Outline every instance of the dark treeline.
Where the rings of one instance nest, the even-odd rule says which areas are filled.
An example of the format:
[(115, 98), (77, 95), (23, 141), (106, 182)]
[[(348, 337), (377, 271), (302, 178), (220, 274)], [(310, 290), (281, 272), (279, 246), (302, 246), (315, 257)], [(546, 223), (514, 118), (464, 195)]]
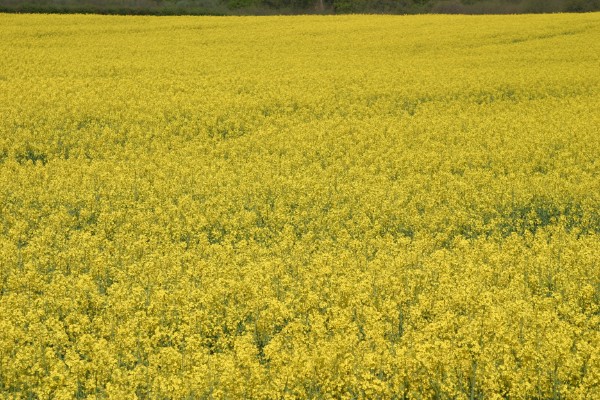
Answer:
[(195, 15), (252, 15), (326, 13), (334, 14), (353, 13), (379, 13), (402, 14), (431, 13), (492, 14), (560, 12), (583, 12), (600, 10), (600, 0), (0, 0), (0, 11), (8, 12), (85, 13), (123, 14), (145, 14), (168, 15), (190, 14)]

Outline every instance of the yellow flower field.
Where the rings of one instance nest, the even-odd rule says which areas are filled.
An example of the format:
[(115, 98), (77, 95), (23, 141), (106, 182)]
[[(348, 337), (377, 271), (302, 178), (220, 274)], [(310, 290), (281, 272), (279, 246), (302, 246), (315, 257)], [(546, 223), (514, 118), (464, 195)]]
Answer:
[(600, 13), (509, 16), (138, 17), (18, 15), (0, 14), (0, 397), (8, 399), (395, 399), (596, 399), (600, 391)]

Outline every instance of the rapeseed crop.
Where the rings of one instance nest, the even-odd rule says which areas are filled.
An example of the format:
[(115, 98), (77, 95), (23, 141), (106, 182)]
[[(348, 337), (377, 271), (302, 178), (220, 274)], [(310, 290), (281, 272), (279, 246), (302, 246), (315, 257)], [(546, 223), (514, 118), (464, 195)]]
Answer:
[(384, 16), (224, 18), (0, 15), (0, 394), (10, 399), (117, 398), (187, 399), (402, 398), (478, 398), (585, 399), (600, 398), (600, 73), (600, 14), (528, 16)]

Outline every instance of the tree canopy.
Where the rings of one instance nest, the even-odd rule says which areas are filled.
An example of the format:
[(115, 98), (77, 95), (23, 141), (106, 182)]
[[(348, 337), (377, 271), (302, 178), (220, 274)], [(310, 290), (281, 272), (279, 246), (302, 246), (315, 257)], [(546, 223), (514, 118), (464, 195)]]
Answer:
[(226, 15), (263, 14), (350, 13), (379, 13), (402, 14), (425, 13), (499, 14), (518, 13), (561, 12), (583, 12), (600, 10), (600, 0), (24, 0), (0, 0), (0, 11), (9, 12), (76, 12), (116, 14), (209, 14)]

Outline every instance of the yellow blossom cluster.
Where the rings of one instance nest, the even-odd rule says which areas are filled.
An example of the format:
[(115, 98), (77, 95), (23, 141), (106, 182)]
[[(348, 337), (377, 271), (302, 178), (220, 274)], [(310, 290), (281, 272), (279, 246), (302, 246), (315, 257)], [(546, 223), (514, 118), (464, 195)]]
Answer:
[(551, 399), (600, 399), (600, 14), (581, 15), (457, 16), (146, 17), (0, 15), (0, 397), (10, 399), (307, 399)]

